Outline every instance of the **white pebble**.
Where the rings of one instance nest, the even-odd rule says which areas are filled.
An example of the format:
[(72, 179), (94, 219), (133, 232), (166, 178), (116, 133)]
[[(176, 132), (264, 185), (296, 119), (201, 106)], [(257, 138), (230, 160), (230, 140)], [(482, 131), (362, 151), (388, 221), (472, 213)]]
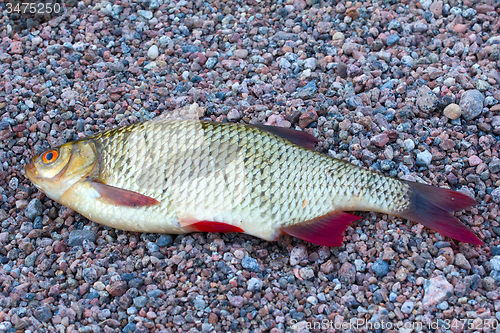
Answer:
[(148, 56), (151, 60), (155, 60), (158, 56), (159, 54), (159, 50), (157, 46), (156, 45), (152, 45), (149, 49), (148, 52)]

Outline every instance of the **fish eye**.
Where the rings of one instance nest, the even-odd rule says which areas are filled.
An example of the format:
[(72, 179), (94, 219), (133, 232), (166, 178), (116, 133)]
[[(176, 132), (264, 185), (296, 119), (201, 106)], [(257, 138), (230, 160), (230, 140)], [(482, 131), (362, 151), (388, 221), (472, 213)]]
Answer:
[(58, 151), (53, 149), (51, 150), (49, 150), (42, 155), (42, 160), (45, 164), (49, 164), (54, 162), (58, 157)]

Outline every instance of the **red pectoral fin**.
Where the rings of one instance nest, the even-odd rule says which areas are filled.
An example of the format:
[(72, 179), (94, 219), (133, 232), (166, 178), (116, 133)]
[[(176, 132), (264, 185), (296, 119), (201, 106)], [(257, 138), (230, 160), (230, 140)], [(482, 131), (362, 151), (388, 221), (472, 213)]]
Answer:
[(100, 194), (100, 200), (106, 203), (119, 206), (138, 207), (155, 205), (160, 203), (156, 199), (131, 191), (119, 188), (95, 181), (89, 181), (90, 185)]
[(180, 224), (182, 227), (186, 227), (190, 229), (194, 232), (210, 232), (225, 233), (240, 232), (244, 232), (244, 230), (236, 226), (220, 222), (208, 221), (195, 221), (191, 222), (185, 221), (181, 221)]
[(361, 218), (360, 217), (340, 211), (341, 212), (335, 211), (320, 217), (291, 226), (285, 227), (282, 231), (290, 235), (317, 245), (333, 247), (342, 246), (343, 234), (349, 225), (354, 221)]

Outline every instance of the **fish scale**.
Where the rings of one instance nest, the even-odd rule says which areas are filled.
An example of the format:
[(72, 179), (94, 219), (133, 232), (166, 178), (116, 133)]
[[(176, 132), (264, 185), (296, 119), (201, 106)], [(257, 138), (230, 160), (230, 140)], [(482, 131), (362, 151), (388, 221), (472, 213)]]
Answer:
[(173, 233), (182, 233), (192, 231), (240, 231), (272, 241), (283, 232), (320, 245), (335, 246), (340, 245), (343, 233), (350, 223), (359, 217), (344, 212), (367, 210), (395, 215), (413, 220), (457, 239), (477, 244), (481, 242), (475, 235), (448, 212), (473, 206), (474, 200), (454, 191), (390, 178), (308, 149), (315, 139), (300, 132), (271, 127), (213, 123), (188, 120), (167, 121), (163, 120), (140, 123), (103, 132), (65, 145), (87, 151), (88, 156), (80, 162), (71, 154), (68, 169), (78, 176), (77, 165), (85, 165), (80, 176), (65, 180), (68, 188), (55, 190), (35, 167), (44, 168), (38, 155), (26, 169), (33, 182), (52, 197), (97, 222), (124, 230)]

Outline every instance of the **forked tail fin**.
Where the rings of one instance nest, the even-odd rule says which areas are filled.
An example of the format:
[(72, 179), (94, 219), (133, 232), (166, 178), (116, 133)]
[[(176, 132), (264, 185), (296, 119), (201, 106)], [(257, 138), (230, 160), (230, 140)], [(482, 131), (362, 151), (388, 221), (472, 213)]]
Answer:
[(410, 187), (410, 204), (406, 210), (396, 215), (421, 224), (443, 235), (448, 236), (459, 241), (479, 245), (484, 244), (471, 230), (460, 222), (457, 218), (450, 214), (450, 212), (461, 210), (477, 204), (475, 200), (462, 193), (448, 189), (440, 188), (424, 184), (413, 182), (406, 182)]

